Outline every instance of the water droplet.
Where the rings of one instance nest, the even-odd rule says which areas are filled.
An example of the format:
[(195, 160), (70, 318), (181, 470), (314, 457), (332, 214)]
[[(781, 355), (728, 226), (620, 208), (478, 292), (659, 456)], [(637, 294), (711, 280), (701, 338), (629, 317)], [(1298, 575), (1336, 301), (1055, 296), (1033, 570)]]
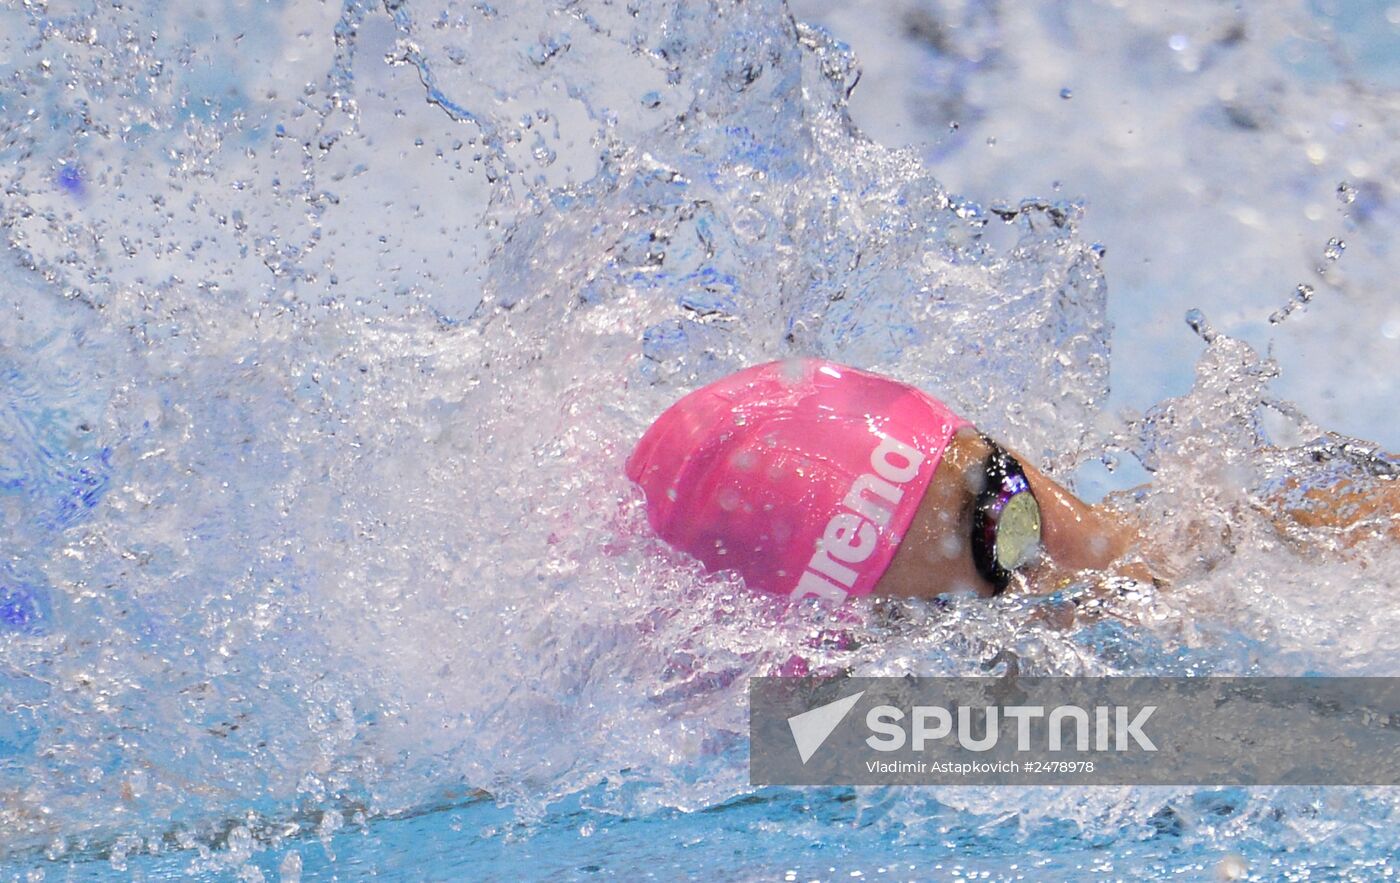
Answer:
[(1185, 315), (1186, 322), (1191, 329), (1207, 343), (1213, 342), (1217, 336), (1215, 331), (1209, 323), (1201, 310), (1197, 308), (1191, 308)]
[(1067, 87), (1062, 87), (1059, 92), (1060, 99), (1068, 100), (1072, 98), (1073, 94), (1072, 90)]
[(303, 869), (302, 859), (298, 851), (293, 850), (287, 853), (279, 865), (280, 883), (300, 883)]
[(81, 195), (83, 188), (83, 180), (81, 171), (76, 165), (66, 164), (60, 169), (57, 180), (60, 186), (72, 194)]
[(1298, 309), (1311, 301), (1315, 293), (1315, 289), (1311, 286), (1301, 282), (1296, 288), (1293, 298), (1285, 305), (1270, 315), (1268, 320), (1270, 324), (1277, 325), (1286, 319)]
[(1330, 262), (1335, 262), (1340, 258), (1345, 250), (1346, 246), (1345, 242), (1337, 237), (1329, 238), (1329, 240), (1324, 251), (1324, 258)]
[(1249, 871), (1248, 863), (1238, 854), (1230, 854), (1221, 859), (1216, 866), (1216, 877), (1220, 880), (1229, 881), (1241, 879), (1248, 875)]
[(641, 102), (644, 107), (649, 108), (655, 108), (660, 105), (662, 100), (659, 92), (655, 91), (650, 91), (641, 96)]

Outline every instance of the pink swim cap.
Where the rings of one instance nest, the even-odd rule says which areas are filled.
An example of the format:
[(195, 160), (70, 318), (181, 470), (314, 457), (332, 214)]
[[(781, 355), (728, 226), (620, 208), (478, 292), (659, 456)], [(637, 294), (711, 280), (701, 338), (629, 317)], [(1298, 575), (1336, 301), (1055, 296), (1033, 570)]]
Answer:
[(954, 432), (968, 423), (932, 397), (906, 384), (819, 359), (796, 359), (751, 367), (688, 394), (663, 413), (646, 432), (627, 463), (627, 475), (644, 489), (650, 523), (661, 537), (714, 570), (738, 570), (750, 588), (795, 598), (813, 595), (835, 602), (871, 593), (889, 565)]

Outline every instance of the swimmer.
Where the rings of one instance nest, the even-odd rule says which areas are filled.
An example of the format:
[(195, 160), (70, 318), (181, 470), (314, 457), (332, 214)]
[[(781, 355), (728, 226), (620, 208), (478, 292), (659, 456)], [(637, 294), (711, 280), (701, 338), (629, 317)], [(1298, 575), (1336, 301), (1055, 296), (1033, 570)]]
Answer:
[[(665, 411), (644, 434), (626, 464), (627, 475), (644, 490), (649, 521), (659, 536), (713, 570), (736, 570), (750, 589), (798, 600), (811, 597), (836, 606), (855, 596), (930, 598), (951, 594), (1052, 593), (1091, 572), (1161, 585), (1168, 568), (1126, 515), (1086, 503), (925, 392), (890, 379), (820, 359), (796, 359), (751, 367), (688, 394)], [(1345, 529), (1364, 516), (1398, 536), (1396, 482), (1388, 482), (1384, 498), (1340, 499), (1282, 514), (1300, 524), (1317, 523)]]

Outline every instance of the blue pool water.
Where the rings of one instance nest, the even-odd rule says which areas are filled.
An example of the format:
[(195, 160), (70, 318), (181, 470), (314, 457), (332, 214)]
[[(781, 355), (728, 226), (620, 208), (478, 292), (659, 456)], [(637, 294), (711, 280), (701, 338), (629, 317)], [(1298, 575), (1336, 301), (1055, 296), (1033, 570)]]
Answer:
[[(1394, 481), (1396, 349), (1399, 12), (1387, 4), (1300, 2), (1244, 11), (1201, 1), (1156, 9), (1111, 2), (684, 3), (92, 5), (54, 1), (0, 7), (0, 230), (0, 877), (20, 879), (450, 879), (714, 877), (722, 879), (1380, 879), (1394, 875), (1400, 801), (1384, 788), (1084, 788), (756, 789), (747, 784), (746, 678), (775, 671), (799, 646), (812, 664), (871, 674), (968, 674), (1005, 651), (1035, 674), (1397, 674), (1396, 550), (1273, 523), (1265, 503), (1292, 486)], [(650, 419), (685, 390), (754, 361), (815, 352), (922, 384), (1092, 499), (1141, 510), (1173, 550), (1177, 581), (1123, 615), (1066, 632), (1045, 626), (1037, 600), (958, 601), (852, 627), (858, 640), (829, 647), (816, 612), (784, 617), (650, 539), (622, 458)]]

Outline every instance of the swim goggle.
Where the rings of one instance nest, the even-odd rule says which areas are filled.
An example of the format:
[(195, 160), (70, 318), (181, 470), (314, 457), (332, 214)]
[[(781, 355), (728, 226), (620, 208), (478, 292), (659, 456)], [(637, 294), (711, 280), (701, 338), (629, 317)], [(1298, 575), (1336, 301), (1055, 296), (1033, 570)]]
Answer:
[(974, 562), (979, 573), (994, 588), (994, 594), (999, 594), (1006, 589), (1014, 572), (1033, 562), (1038, 556), (1041, 538), (1041, 519), (1040, 508), (1020, 463), (997, 443), (983, 436), (991, 451), (984, 464), (985, 486), (976, 501), (973, 517), (972, 546)]

